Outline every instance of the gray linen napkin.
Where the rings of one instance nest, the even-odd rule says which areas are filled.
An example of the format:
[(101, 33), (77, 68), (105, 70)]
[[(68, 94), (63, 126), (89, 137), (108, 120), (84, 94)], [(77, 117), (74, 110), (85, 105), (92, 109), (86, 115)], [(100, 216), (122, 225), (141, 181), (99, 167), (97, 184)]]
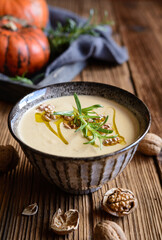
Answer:
[[(103, 30), (96, 30), (100, 35), (96, 37), (89, 35), (82, 35), (70, 45), (68, 49), (51, 63), (47, 67), (45, 72), (45, 76), (48, 76), (50, 72), (51, 72), (57, 68), (67, 64), (69, 64), (81, 61), (85, 61), (90, 58), (107, 61), (108, 62), (120, 64), (128, 60), (128, 55), (126, 47), (121, 47), (117, 45), (111, 36), (112, 34), (112, 30), (110, 26), (105, 26)], [(85, 24), (86, 19), (80, 17), (72, 12), (62, 9), (54, 7), (49, 7), (50, 16), (48, 25), (47, 29), (51, 27), (55, 28), (56, 24), (58, 21), (64, 24), (68, 18), (71, 18), (77, 22), (77, 24)]]

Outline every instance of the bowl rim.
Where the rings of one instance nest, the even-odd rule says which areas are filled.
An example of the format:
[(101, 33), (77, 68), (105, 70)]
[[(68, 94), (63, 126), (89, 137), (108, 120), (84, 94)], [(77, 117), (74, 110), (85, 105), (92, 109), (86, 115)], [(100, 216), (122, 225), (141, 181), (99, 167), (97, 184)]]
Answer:
[[(11, 109), (8, 116), (8, 127), (11, 134), (18, 143), (19, 143), (21, 147), (22, 145), (29, 149), (38, 154), (40, 154), (47, 158), (51, 159), (58, 158), (56, 159), (61, 159), (65, 161), (75, 160), (92, 161), (114, 156), (122, 153), (127, 151), (139, 143), (149, 130), (151, 123), (151, 115), (149, 110), (145, 103), (141, 100), (135, 95), (128, 91), (119, 87), (117, 87), (113, 85), (103, 83), (93, 82), (89, 82), (85, 81), (83, 82), (79, 82), (73, 81), (75, 82), (66, 82), (49, 85), (45, 87), (40, 88), (26, 95), (17, 101)], [(146, 110), (148, 117), (148, 123), (144, 130), (137, 138), (134, 142), (119, 150), (115, 151), (114, 152), (96, 156), (82, 157), (75, 157), (56, 155), (48, 153), (43, 152), (32, 147), (23, 142), (14, 132), (11, 126), (11, 115), (15, 107), (23, 100), (31, 95), (35, 92), (52, 87), (56, 87), (56, 88), (62, 85), (84, 85), (84, 84), (96, 86), (109, 87), (121, 91), (126, 94), (136, 99), (136, 101), (140, 101), (138, 102), (143, 105)]]

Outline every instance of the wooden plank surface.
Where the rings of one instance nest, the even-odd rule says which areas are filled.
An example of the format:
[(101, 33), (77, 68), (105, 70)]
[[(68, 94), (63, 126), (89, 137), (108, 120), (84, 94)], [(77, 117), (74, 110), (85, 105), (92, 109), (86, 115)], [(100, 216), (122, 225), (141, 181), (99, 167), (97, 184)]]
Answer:
[[(97, 222), (106, 219), (114, 221), (120, 225), (124, 231), (128, 239), (133, 240), (160, 240), (162, 235), (162, 227), (161, 222), (162, 216), (160, 176), (160, 165), (156, 159), (144, 156), (137, 152), (131, 162), (121, 174), (115, 179), (106, 184), (98, 191), (92, 194), (80, 196), (70, 195), (60, 190), (56, 187), (44, 181), (37, 171), (35, 171), (23, 154), (19, 146), (10, 135), (7, 126), (7, 117), (12, 105), (1, 101), (0, 104), (0, 118), (1, 122), (0, 141), (1, 145), (12, 144), (19, 152), (21, 161), (15, 170), (0, 175), (0, 240), (39, 240), (52, 239), (61, 240), (65, 239), (74, 240), (86, 240), (93, 239), (93, 229)], [(162, 50), (161, 37), (161, 6), (159, 1), (131, 1), (85, 0), (54, 1), (50, 0), (48, 2), (57, 6), (66, 8), (75, 12), (83, 16), (87, 16), (90, 8), (98, 9), (99, 18), (103, 17), (104, 10), (108, 10), (110, 14), (111, 19), (115, 21), (114, 32), (114, 38), (119, 44), (123, 44), (127, 46), (130, 58), (128, 62), (118, 66), (110, 66), (110, 64), (98, 62), (92, 62), (80, 75), (75, 78), (75, 81), (88, 81), (101, 82), (118, 86), (138, 95), (150, 108), (152, 116), (152, 125), (151, 130), (162, 137), (161, 122), (161, 107), (162, 59), (161, 54)], [(107, 214), (101, 208), (101, 201), (104, 193), (109, 189), (116, 186), (130, 189), (134, 192), (138, 200), (138, 207), (135, 212), (124, 218), (117, 218)], [(49, 227), (53, 213), (60, 207), (64, 210), (71, 208), (79, 209), (80, 215), (80, 221), (78, 230), (66, 236), (57, 236), (51, 231)], [(22, 209), (33, 202), (37, 202), (39, 206), (38, 214), (32, 217), (25, 217), (21, 215)]]
[[(128, 62), (131, 74), (135, 87), (137, 95), (140, 98), (146, 103), (150, 110), (152, 119), (152, 122), (150, 131), (154, 132), (162, 136), (161, 126), (162, 118), (162, 57), (161, 51), (162, 41), (162, 34), (160, 30), (162, 27), (162, 22), (160, 13), (162, 12), (162, 5), (159, 0), (155, 4), (152, 2), (138, 2), (134, 1), (130, 3), (131, 2), (123, 2), (119, 1), (114, 4), (115, 12), (118, 21), (119, 29), (123, 39), (123, 42), (127, 47), (129, 51), (130, 61)], [(162, 167), (160, 162), (158, 162), (160, 168)]]

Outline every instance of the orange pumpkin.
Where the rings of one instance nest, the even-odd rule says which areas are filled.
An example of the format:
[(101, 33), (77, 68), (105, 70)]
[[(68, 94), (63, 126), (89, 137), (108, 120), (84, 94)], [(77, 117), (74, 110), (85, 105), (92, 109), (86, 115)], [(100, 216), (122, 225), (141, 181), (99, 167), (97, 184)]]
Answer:
[(49, 59), (50, 51), (48, 40), (44, 33), (38, 28), (27, 25), (24, 21), (21, 21), (16, 18), (7, 16), (0, 19), (0, 72), (5, 74), (11, 76), (19, 75), (20, 76), (26, 72), (28, 76), (40, 70), (42, 67), (46, 65)]
[(18, 18), (27, 20), (27, 22), (38, 27), (38, 28), (42, 28), (45, 27), (48, 21), (48, 16), (49, 16), (47, 3), (46, 2), (45, 0), (0, 0), (0, 16), (9, 15), (10, 15), (14, 16)]

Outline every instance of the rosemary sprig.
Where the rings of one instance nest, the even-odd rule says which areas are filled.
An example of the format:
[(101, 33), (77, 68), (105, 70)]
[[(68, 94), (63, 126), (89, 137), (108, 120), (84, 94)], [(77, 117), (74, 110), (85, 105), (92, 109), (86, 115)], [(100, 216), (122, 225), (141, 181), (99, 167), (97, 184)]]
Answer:
[[(77, 123), (78, 128), (77, 128), (75, 132), (81, 131), (84, 137), (88, 139), (89, 140), (83, 144), (95, 144), (96, 139), (98, 139), (100, 143), (100, 148), (102, 148), (102, 140), (107, 139), (114, 138), (118, 136), (116, 135), (108, 135), (113, 133), (113, 130), (110, 130), (102, 128), (102, 127), (108, 120), (108, 116), (98, 122), (95, 120), (100, 118), (100, 116), (98, 116), (96, 112), (92, 111), (92, 110), (103, 107), (103, 106), (98, 104), (85, 108), (81, 108), (81, 104), (78, 97), (76, 93), (74, 93), (74, 97), (77, 108), (73, 107), (73, 111), (56, 112), (52, 113), (55, 115), (74, 116), (74, 123)], [(93, 122), (89, 122), (88, 120), (92, 118)], [(104, 133), (104, 135), (100, 134), (103, 133)]]
[(33, 85), (33, 82), (29, 79), (23, 76), (15, 76), (17, 77), (12, 77), (10, 78), (11, 80), (20, 82), (28, 84)]
[(99, 33), (95, 30), (105, 30), (104, 25), (107, 24), (113, 24), (113, 22), (111, 21), (107, 21), (107, 17), (108, 15), (106, 11), (105, 10), (105, 15), (103, 20), (104, 21), (99, 24), (95, 23), (94, 24), (93, 17), (96, 18), (95, 11), (91, 8), (89, 19), (83, 24), (77, 24), (77, 22), (72, 19), (67, 19), (67, 20), (64, 26), (59, 21), (55, 29), (50, 29), (48, 32), (48, 37), (51, 49), (51, 56), (53, 57), (57, 56), (67, 49), (72, 42), (77, 39), (80, 35), (87, 34), (91, 35), (92, 36), (99, 36)]
[(52, 114), (56, 115), (67, 116), (73, 116), (73, 111), (61, 111), (59, 112), (55, 112)]

